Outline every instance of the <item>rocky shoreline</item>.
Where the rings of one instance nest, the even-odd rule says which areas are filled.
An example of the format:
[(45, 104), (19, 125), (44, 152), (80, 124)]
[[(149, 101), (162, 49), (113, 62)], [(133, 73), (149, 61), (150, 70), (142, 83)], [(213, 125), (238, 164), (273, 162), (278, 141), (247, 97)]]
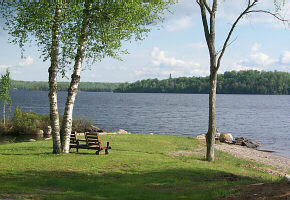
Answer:
[[(219, 133), (218, 130), (215, 139), (221, 143), (215, 144), (215, 148), (218, 150), (229, 153), (233, 155), (238, 158), (246, 160), (258, 162), (263, 164), (270, 165), (276, 169), (269, 169), (267, 172), (283, 177), (290, 181), (290, 167), (290, 158), (284, 157), (271, 153), (275, 151), (267, 150), (261, 150), (258, 148), (262, 145), (258, 142), (252, 141), (246, 138), (242, 137), (238, 137), (234, 139), (230, 133)], [(206, 134), (202, 134), (197, 136), (196, 138), (202, 140), (206, 140)]]
[(224, 143), (220, 143), (222, 144), (216, 144), (215, 147), (218, 150), (229, 153), (235, 156), (235, 157), (251, 161), (253, 161), (268, 165), (269, 165), (275, 168), (277, 170), (272, 170), (271, 172), (281, 176), (288, 176), (286, 175), (290, 173), (290, 158), (283, 157), (272, 153), (260, 151), (255, 149), (249, 148), (245, 146), (232, 145)]

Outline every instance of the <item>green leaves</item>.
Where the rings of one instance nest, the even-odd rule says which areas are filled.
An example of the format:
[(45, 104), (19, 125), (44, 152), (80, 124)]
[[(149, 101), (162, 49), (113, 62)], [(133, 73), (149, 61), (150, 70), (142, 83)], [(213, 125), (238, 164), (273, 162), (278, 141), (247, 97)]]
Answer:
[[(23, 53), (26, 44), (37, 45), (44, 61), (50, 58), (52, 39), (52, 28), (54, 21), (54, 11), (56, 6), (61, 7), (59, 45), (60, 49), (59, 54), (60, 59), (59, 66), (61, 72), (64, 76), (67, 70), (72, 69), (72, 64), (77, 54), (78, 40), (81, 33), (81, 25), (84, 17), (85, 1), (51, 1), (46, 2), (22, 1), (5, 1), (0, 6), (2, 17), (6, 19), (6, 29), (11, 37), (10, 42), (19, 45)], [(90, 65), (108, 56), (113, 58), (120, 59), (120, 55), (128, 53), (127, 50), (122, 48), (122, 42), (132, 40), (141, 40), (145, 39), (152, 26), (157, 24), (163, 20), (161, 14), (175, 1), (171, 0), (157, 0), (153, 1), (135, 0), (127, 0), (121, 1), (108, 0), (104, 1), (93, 1), (89, 16), (88, 39), (85, 48), (85, 59), (87, 64)]]
[(12, 102), (10, 97), (9, 94), (9, 88), (10, 88), (12, 83), (11, 82), (10, 73), (8, 69), (6, 70), (6, 74), (1, 75), (0, 84), (0, 100), (2, 101), (4, 105), (8, 105), (7, 104), (11, 105)]

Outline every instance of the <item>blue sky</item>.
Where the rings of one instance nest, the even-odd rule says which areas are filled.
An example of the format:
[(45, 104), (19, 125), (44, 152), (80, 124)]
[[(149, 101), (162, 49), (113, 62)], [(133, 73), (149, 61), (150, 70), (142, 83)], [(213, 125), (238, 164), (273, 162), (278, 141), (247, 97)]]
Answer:
[[(130, 54), (122, 56), (123, 61), (120, 61), (107, 58), (100, 62), (96, 63), (89, 69), (83, 71), (81, 75), (81, 81), (106, 82), (130, 82), (142, 79), (153, 78), (163, 79), (168, 78), (170, 73), (173, 77), (188, 76), (205, 76), (209, 74), (209, 58), (202, 27), (199, 8), (194, 0), (180, 0), (179, 3), (170, 8), (175, 14), (165, 14), (165, 21), (160, 29), (153, 28), (149, 35), (144, 41), (125, 43), (124, 47), (128, 49)], [(220, 73), (231, 70), (241, 70), (252, 69), (270, 71), (276, 70), (290, 72), (290, 27), (278, 21), (269, 15), (261, 14), (254, 14), (246, 17), (239, 23), (232, 37), (233, 43), (228, 48), (223, 58)], [(40, 54), (34, 46), (27, 46), (25, 54), (26, 58), (21, 59), (20, 49), (18, 47), (8, 43), (8, 34), (1, 30), (0, 35), (0, 73), (4, 73), (7, 67), (11, 72), (11, 77), (16, 80), (39, 81), (47, 81), (49, 62), (43, 62), (39, 57)], [(221, 47), (228, 31), (234, 20), (246, 5), (244, 0), (236, 0), (234, 1), (221, 1), (218, 9), (216, 29), (217, 39), (216, 47)], [(273, 0), (261, 0), (257, 7), (269, 10), (274, 10)], [(290, 2), (286, 4), (281, 12), (286, 18), (290, 19)], [(59, 78), (59, 80), (69, 81), (67, 79), (63, 79)]]

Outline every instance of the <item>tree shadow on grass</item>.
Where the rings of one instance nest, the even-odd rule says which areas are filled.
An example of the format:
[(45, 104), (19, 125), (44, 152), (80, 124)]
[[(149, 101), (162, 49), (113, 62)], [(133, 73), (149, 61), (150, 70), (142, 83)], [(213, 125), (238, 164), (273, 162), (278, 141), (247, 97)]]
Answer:
[(80, 172), (72, 171), (23, 171), (16, 174), (5, 175), (0, 177), (0, 197), (3, 198), (8, 195), (11, 196), (17, 196), (25, 198), (25, 195), (33, 196), (33, 198), (48, 199), (116, 199), (120, 200), (125, 199), (169, 199), (212, 199), (218, 196), (229, 194), (229, 189), (235, 185), (261, 182), (262, 180), (258, 178), (251, 178), (237, 175), (216, 170), (211, 170), (202, 168), (188, 169), (170, 169), (161, 171), (133, 172), (122, 167), (119, 172), (101, 171)]

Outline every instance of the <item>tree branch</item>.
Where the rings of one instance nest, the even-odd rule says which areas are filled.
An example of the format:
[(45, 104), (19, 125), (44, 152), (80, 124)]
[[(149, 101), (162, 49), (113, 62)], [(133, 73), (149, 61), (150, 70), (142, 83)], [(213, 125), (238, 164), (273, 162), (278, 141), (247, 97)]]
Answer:
[(289, 20), (288, 20), (284, 18), (280, 15), (277, 13), (273, 13), (269, 11), (263, 10), (250, 10), (252, 11), (248, 11), (247, 14), (254, 13), (264, 13), (272, 15), (274, 17), (280, 21), (284, 22), (282, 23), (288, 23), (286, 24), (290, 25)]
[(222, 49), (220, 54), (218, 58), (217, 67), (217, 69), (219, 69), (221, 61), (221, 60), (228, 45), (228, 43), (232, 34), (234, 29), (241, 18), (248, 13), (251, 8), (256, 5), (257, 1), (258, 0), (254, 0), (251, 4), (251, 1), (249, 0), (248, 2), (248, 6), (246, 8), (238, 17), (232, 26), (225, 41)]
[(210, 40), (211, 36), (210, 34), (208, 25), (206, 12), (204, 2), (206, 0), (199, 0), (198, 4), (199, 4), (201, 11), (202, 21), (204, 29), (204, 34), (205, 32), (206, 41), (209, 48), (210, 46)]
[[(236, 37), (228, 44), (227, 44), (226, 48), (232, 44), (236, 41), (238, 37)], [(217, 54), (217, 55), (221, 53), (222, 49), (221, 49), (219, 50), (218, 50), (216, 54)]]
[(203, 1), (205, 6), (207, 10), (211, 15), (212, 11), (209, 6), (206, 0)]

